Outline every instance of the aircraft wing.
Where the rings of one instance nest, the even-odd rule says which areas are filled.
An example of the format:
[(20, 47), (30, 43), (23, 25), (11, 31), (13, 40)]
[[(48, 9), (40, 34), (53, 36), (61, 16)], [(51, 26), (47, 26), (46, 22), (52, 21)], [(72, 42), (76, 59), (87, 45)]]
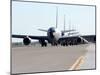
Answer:
[(40, 40), (43, 39), (44, 40), (48, 40), (47, 36), (37, 36), (25, 35), (12, 35), (13, 38), (23, 38), (28, 37), (32, 39)]
[(95, 42), (96, 40), (96, 35), (86, 35), (78, 36), (80, 35), (76, 36), (68, 36), (62, 37), (58, 40), (60, 41), (67, 40), (72, 40), (80, 38), (81, 39), (85, 41), (86, 43), (91, 42)]

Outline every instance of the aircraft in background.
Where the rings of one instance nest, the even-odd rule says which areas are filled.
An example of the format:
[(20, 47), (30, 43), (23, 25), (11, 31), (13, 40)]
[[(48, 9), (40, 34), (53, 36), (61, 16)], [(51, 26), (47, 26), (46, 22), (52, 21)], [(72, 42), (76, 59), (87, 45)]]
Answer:
[[(18, 38), (23, 39), (24, 46), (25, 45), (29, 45), (31, 43), (31, 39), (39, 40), (40, 45), (41, 43), (42, 48), (43, 46), (47, 46), (47, 42), (46, 41), (48, 41), (48, 43), (49, 43), (54, 46), (58, 45), (59, 44), (63, 45), (64, 46), (71, 45), (75, 45), (84, 43), (88, 43), (88, 41), (96, 41), (96, 36), (94, 35), (88, 35), (82, 36), (78, 35), (74, 36), (71, 36), (69, 35), (78, 34), (78, 32), (73, 32), (77, 30), (73, 29), (69, 30), (65, 30), (65, 14), (64, 17), (64, 30), (60, 31), (57, 29), (57, 23), (58, 19), (57, 21), (58, 17), (58, 10), (57, 8), (56, 19), (56, 28), (52, 27), (51, 26), (48, 30), (40, 29), (39, 30), (47, 33), (47, 36), (38, 36), (24, 35), (20, 35), (12, 34), (12, 38)], [(68, 33), (69, 36), (64, 36), (66, 32), (67, 33)]]

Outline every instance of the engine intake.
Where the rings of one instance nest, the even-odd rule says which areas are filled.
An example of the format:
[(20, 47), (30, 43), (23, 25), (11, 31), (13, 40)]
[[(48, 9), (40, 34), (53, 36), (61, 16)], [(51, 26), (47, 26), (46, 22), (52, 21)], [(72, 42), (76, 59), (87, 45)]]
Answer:
[(77, 39), (77, 44), (80, 44), (82, 41), (82, 39), (80, 38)]
[(31, 42), (31, 40), (27, 37), (26, 36), (23, 40), (24, 45), (29, 45)]

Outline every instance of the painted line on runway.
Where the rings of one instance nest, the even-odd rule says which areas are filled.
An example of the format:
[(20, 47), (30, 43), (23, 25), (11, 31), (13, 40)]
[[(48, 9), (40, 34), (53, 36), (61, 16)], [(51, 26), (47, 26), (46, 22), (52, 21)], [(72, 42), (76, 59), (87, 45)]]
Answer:
[(80, 65), (84, 63), (84, 59), (83, 61), (84, 57), (85, 56), (80, 56), (76, 61), (69, 69), (70, 70), (78, 70), (80, 66)]

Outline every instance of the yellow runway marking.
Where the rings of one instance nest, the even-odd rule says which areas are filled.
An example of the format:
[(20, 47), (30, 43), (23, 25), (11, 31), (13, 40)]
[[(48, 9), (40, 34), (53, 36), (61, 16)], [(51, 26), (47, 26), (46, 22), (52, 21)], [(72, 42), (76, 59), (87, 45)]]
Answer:
[(84, 59), (83, 61), (84, 57), (85, 56), (80, 56), (76, 61), (70, 68), (69, 70), (78, 70), (80, 66), (80, 65), (84, 63)]

